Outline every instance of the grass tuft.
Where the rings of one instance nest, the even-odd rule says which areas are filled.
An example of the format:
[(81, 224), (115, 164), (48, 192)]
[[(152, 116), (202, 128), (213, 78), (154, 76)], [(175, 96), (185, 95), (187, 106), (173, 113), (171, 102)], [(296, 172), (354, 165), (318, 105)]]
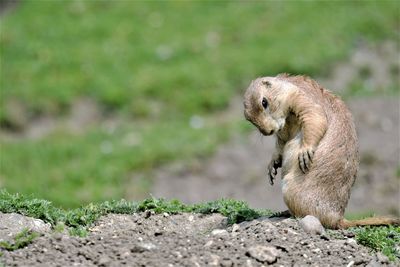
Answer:
[(118, 201), (114, 201), (97, 204), (92, 203), (83, 207), (71, 210), (65, 212), (65, 224), (70, 227), (77, 229), (81, 227), (85, 227), (89, 226), (95, 222), (100, 216), (112, 213), (125, 214), (131, 214), (137, 212), (137, 204), (123, 200)]
[(216, 201), (208, 202), (204, 204), (194, 205), (192, 210), (195, 212), (207, 214), (210, 213), (219, 213), (227, 217), (229, 224), (237, 223), (252, 220), (258, 218), (262, 216), (271, 215), (272, 213), (271, 211), (267, 211), (255, 210), (248, 207), (248, 204), (243, 201), (239, 201), (230, 199), (222, 199)]
[(24, 247), (28, 245), (33, 242), (33, 240), (39, 236), (39, 234), (28, 229), (24, 229), (18, 234), (14, 237), (14, 242), (2, 241), (0, 243), (0, 248), (10, 251), (13, 251)]
[(144, 200), (138, 204), (137, 211), (141, 212), (149, 210), (157, 213), (161, 213), (166, 212), (172, 214), (174, 214), (182, 212), (191, 212), (192, 210), (191, 206), (186, 205), (175, 199), (169, 201), (162, 199), (153, 198), (149, 198)]

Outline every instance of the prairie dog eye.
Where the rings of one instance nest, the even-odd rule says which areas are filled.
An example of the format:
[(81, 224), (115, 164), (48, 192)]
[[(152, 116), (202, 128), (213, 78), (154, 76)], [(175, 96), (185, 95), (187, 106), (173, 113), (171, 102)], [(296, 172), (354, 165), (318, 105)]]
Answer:
[(262, 100), (262, 105), (264, 109), (267, 109), (268, 105), (268, 102), (266, 98), (264, 97)]

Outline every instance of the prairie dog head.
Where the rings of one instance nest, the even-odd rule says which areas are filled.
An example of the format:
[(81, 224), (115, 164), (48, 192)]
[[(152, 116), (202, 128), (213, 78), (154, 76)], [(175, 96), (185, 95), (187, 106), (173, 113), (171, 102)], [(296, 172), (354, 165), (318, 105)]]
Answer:
[(281, 130), (285, 125), (285, 120), (288, 113), (289, 106), (287, 100), (291, 92), (295, 91), (295, 86), (287, 81), (274, 77), (262, 77), (253, 81), (247, 89), (244, 96), (244, 114), (245, 118), (258, 128), (263, 135), (271, 135)]

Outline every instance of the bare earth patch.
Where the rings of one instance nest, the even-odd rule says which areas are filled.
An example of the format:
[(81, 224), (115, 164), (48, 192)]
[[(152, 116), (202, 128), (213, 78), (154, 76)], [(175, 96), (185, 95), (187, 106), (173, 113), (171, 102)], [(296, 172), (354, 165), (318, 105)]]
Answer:
[(84, 238), (72, 237), (66, 234), (56, 233), (46, 233), (25, 248), (14, 251), (0, 251), (4, 254), (0, 259), (6, 266), (119, 266), (123, 265), (134, 266), (262, 266), (266, 265), (279, 266), (381, 266), (385, 265), (392, 266), (386, 256), (369, 254), (366, 248), (357, 244), (350, 233), (345, 231), (337, 231), (334, 236), (330, 234), (314, 235), (304, 232), (296, 219), (275, 218), (271, 219), (264, 218), (248, 222), (227, 226), (225, 217), (219, 214), (203, 215), (186, 213), (177, 215), (140, 213), (131, 215), (108, 215), (102, 218), (92, 227), (88, 236)]

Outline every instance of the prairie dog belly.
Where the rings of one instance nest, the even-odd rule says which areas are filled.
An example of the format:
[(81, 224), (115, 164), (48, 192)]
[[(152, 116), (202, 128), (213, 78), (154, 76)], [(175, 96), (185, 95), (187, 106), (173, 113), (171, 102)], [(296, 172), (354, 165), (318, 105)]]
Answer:
[[(339, 220), (343, 215), (344, 209), (343, 204), (339, 200), (344, 198), (332, 192), (332, 188), (340, 192), (340, 188), (335, 187), (341, 187), (347, 191), (347, 187), (340, 183), (332, 183), (333, 172), (341, 173), (340, 169), (335, 171), (334, 168), (325, 168), (325, 158), (330, 162), (334, 162), (340, 159), (330, 158), (330, 155), (325, 153), (329, 150), (324, 148), (329, 141), (327, 138), (323, 138), (315, 151), (313, 164), (308, 172), (303, 173), (299, 167), (298, 152), (301, 146), (302, 134), (300, 130), (294, 138), (288, 141), (283, 149), (282, 162), (282, 190), (284, 201), (288, 207), (291, 214), (297, 217), (303, 217), (310, 214), (318, 217), (326, 223)], [(329, 218), (329, 222), (325, 222), (325, 218)]]
[(286, 188), (286, 185), (291, 181), (296, 179), (301, 180), (303, 179), (301, 177), (303, 174), (300, 169), (298, 164), (296, 164), (298, 161), (298, 152), (301, 146), (302, 133), (299, 131), (294, 138), (286, 143), (283, 151), (282, 160), (282, 188), (283, 192)]

